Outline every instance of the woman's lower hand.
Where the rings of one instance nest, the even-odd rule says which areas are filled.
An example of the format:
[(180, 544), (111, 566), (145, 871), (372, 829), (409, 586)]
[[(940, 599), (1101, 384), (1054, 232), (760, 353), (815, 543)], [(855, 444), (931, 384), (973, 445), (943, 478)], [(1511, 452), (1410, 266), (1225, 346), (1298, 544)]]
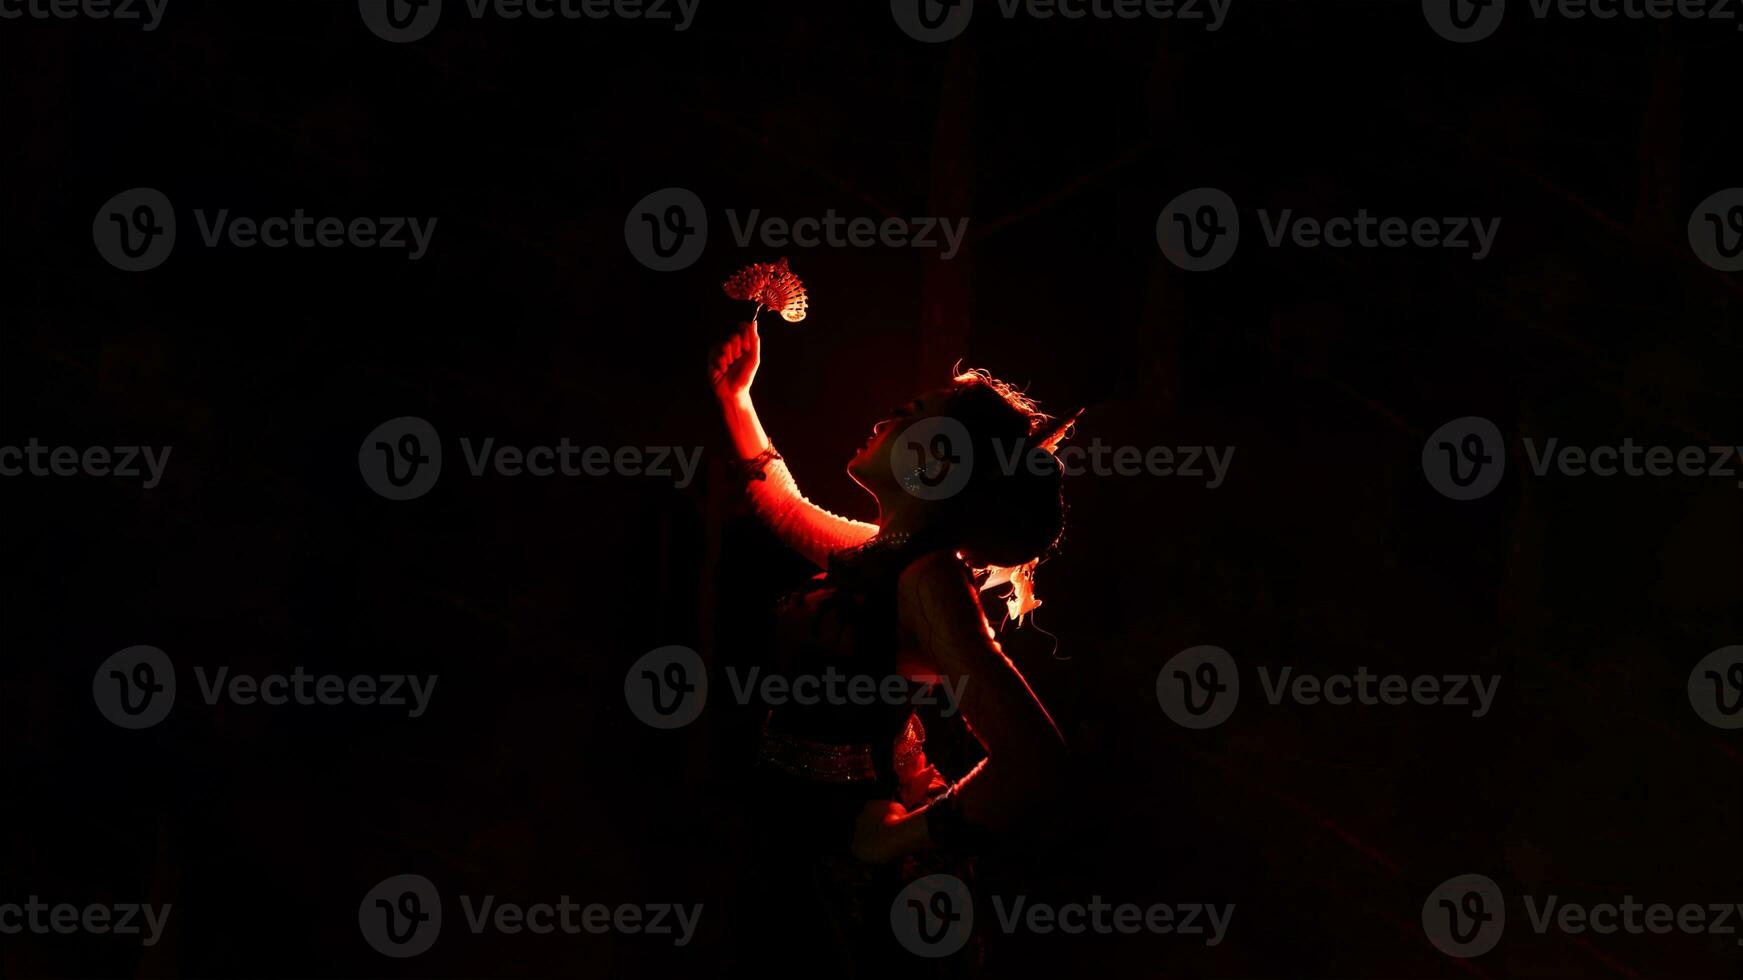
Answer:
[(923, 814), (918, 812), (911, 814), (899, 803), (889, 800), (874, 800), (865, 805), (857, 818), (851, 851), (857, 860), (871, 864), (884, 864), (923, 849), (925, 828)]

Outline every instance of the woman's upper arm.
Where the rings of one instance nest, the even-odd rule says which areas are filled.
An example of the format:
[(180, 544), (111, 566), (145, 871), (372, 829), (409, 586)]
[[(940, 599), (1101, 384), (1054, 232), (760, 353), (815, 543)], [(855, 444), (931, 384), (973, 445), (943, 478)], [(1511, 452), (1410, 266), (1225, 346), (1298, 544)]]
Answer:
[(993, 636), (972, 581), (961, 561), (944, 551), (914, 561), (900, 576), (898, 609), (903, 631), (914, 645), (930, 669), (960, 687), (963, 713), (990, 756), (1006, 750), (1055, 754), (1063, 742), (1053, 722), (1013, 663), (1006, 657)]
[(749, 491), (753, 508), (781, 541), (820, 568), (827, 568), (830, 553), (863, 543), (878, 532), (877, 525), (852, 520), (832, 513), (814, 504), (803, 496), (784, 461), (775, 458), (765, 468), (763, 478), (750, 480)]

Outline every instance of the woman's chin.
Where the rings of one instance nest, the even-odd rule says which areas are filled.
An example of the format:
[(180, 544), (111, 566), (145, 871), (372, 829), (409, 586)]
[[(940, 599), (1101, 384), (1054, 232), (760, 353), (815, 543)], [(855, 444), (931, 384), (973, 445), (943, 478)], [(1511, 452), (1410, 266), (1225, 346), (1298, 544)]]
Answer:
[(883, 484), (892, 483), (887, 468), (882, 473), (883, 480), (879, 480), (879, 465), (873, 457), (863, 451), (850, 460), (846, 467), (846, 472), (855, 483), (875, 495)]

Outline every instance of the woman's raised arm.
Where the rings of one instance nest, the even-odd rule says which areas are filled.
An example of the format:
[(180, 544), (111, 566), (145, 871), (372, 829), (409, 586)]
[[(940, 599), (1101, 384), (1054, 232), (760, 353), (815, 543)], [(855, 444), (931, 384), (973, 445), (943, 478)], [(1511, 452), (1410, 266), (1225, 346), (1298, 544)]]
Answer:
[(810, 502), (802, 495), (788, 467), (773, 448), (756, 412), (749, 390), (760, 363), (760, 338), (755, 321), (742, 325), (738, 333), (710, 353), (710, 373), (714, 391), (720, 402), (730, 438), (742, 464), (749, 468), (748, 493), (754, 510), (782, 542), (820, 568), (827, 568), (829, 553), (862, 543), (877, 533), (878, 526), (838, 516)]

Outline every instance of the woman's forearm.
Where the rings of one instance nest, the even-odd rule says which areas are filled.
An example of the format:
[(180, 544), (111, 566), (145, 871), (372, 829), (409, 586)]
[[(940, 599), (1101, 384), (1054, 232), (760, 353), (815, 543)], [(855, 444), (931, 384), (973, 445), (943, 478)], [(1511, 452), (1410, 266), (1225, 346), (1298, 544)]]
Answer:
[[(882, 861), (964, 843), (962, 837), (971, 838), (980, 830), (1008, 837), (1041, 836), (1057, 824), (1056, 796), (1049, 791), (1063, 775), (1063, 748), (1043, 751), (1037, 765), (995, 767), (991, 759), (984, 760), (955, 783), (950, 792), (888, 824), (878, 847)], [(1041, 779), (1024, 775), (1042, 769)]]
[(739, 457), (744, 460), (753, 459), (770, 447), (770, 441), (761, 423), (749, 393), (747, 392), (722, 400), (723, 417), (732, 443)]
[(1063, 778), (1064, 762), (1063, 744), (1038, 745), (1020, 757), (985, 760), (957, 782), (952, 805), (958, 808), (962, 822), (970, 828), (1006, 832), (1037, 829), (1048, 822), (1049, 803)]
[(802, 495), (784, 461), (778, 457), (758, 459), (772, 447), (748, 392), (722, 400), (723, 415), (735, 452), (742, 461), (758, 460), (746, 485), (750, 502), (758, 517), (788, 546), (821, 568), (826, 568), (829, 553), (861, 543), (877, 532), (877, 526), (844, 518), (814, 505)]

